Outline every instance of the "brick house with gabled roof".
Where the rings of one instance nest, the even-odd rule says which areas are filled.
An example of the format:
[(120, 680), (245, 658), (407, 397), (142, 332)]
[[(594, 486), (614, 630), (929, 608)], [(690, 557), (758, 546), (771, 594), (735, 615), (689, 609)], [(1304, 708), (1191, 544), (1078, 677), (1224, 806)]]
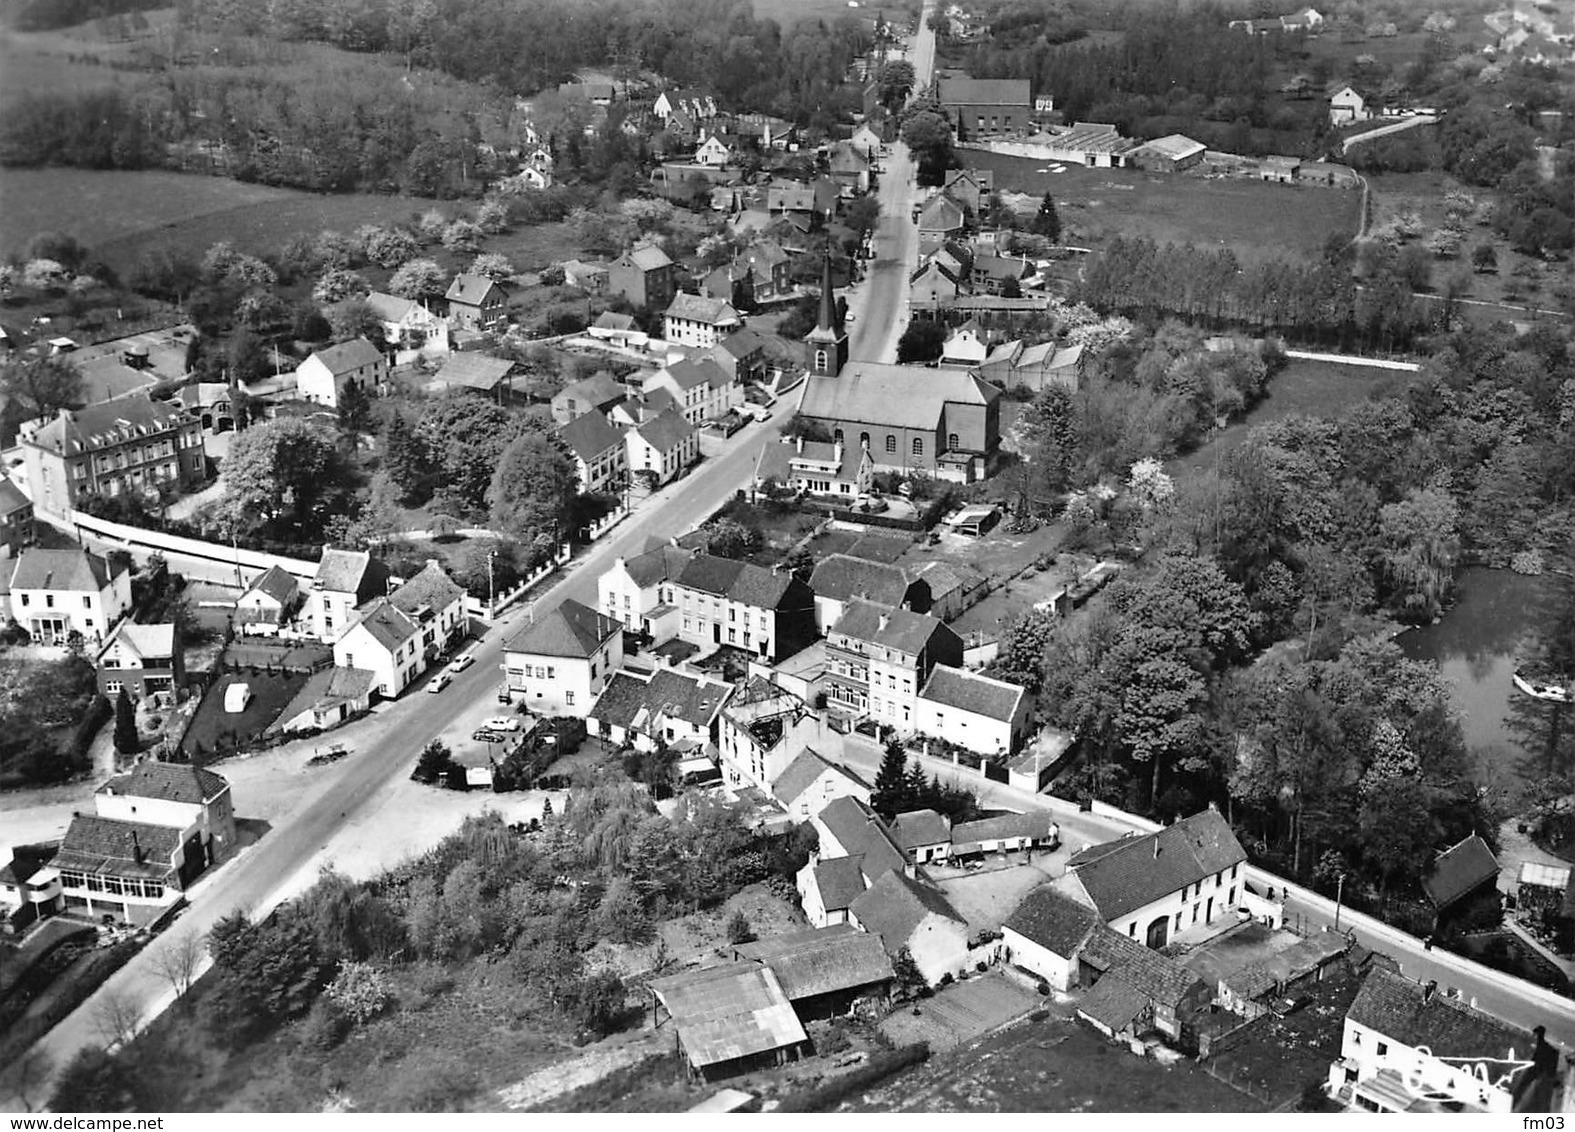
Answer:
[(445, 295), (450, 321), (456, 328), (481, 332), (492, 332), (501, 328), (506, 318), (507, 294), (499, 284), (487, 276), (459, 273), (452, 281)]
[(185, 684), (184, 654), (173, 624), (138, 624), (124, 619), (110, 635), (96, 659), (97, 680), (100, 691), (112, 701), (124, 689), (134, 701), (148, 694), (172, 692)]
[(642, 383), (641, 390), (647, 394), (661, 389), (671, 394), (682, 409), (686, 421), (695, 426), (725, 415), (742, 401), (742, 389), (727, 370), (711, 356), (678, 360), (648, 375)]
[(623, 254), (609, 268), (609, 293), (623, 296), (636, 307), (652, 310), (665, 310), (677, 291), (678, 267), (661, 248), (654, 245), (645, 244), (636, 246)]
[(1175, 936), (1192, 927), (1211, 924), (1217, 916), (1233, 916), (1246, 886), (1241, 871), (1248, 857), (1223, 817), (1211, 807), (1154, 833), (1128, 836), (1082, 850), (1068, 861), (1066, 874), (1056, 882), (1062, 891), (1096, 909), (1105, 923), (1121, 934), (1155, 949), (1163, 947)]
[(680, 611), (679, 638), (703, 646), (729, 645), (774, 661), (790, 656), (815, 639), (814, 595), (807, 585), (788, 571), (771, 569), (736, 560), (701, 553), (687, 563), (673, 585)]
[(537, 617), (504, 645), (505, 681), (510, 696), (519, 698), (534, 714), (586, 717), (623, 662), (623, 625), (574, 600), (565, 600), (552, 610)]
[(574, 459), (580, 492), (586, 494), (619, 491), (627, 481), (627, 445), (622, 430), (615, 428), (601, 413), (591, 412), (582, 415), (559, 427), (554, 434)]
[(938, 98), (957, 135), (961, 139), (985, 135), (1027, 130), (1031, 123), (1033, 102), (1030, 82), (1026, 79), (978, 79), (960, 77), (941, 79), (938, 84)]
[(946, 624), (931, 616), (878, 605), (854, 597), (827, 636), (827, 694), (829, 707), (859, 716), (867, 715), (903, 729), (912, 728), (917, 695), (936, 664), (962, 665), (963, 642)]
[(747, 328), (736, 331), (719, 342), (711, 351), (711, 356), (733, 381), (740, 385), (764, 380), (766, 374), (768, 340), (753, 330)]

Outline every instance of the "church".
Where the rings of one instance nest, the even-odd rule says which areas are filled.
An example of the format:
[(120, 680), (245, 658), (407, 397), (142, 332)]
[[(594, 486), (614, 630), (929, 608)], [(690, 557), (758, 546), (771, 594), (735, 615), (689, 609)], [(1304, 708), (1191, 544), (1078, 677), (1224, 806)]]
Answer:
[(808, 376), (802, 386), (797, 411), (800, 418), (821, 424), (835, 441), (867, 451), (876, 471), (923, 474), (965, 483), (982, 479), (999, 443), (999, 390), (973, 371), (909, 365), (848, 361), (848, 332), (837, 312), (828, 258), (824, 266), (818, 325), (805, 337), (805, 360)]

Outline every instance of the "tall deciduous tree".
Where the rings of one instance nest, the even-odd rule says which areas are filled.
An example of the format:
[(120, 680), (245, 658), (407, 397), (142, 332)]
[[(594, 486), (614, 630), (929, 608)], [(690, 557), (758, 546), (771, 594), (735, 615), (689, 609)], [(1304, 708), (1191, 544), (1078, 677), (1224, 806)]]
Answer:
[(60, 358), (39, 356), (28, 353), (9, 358), (0, 369), (0, 391), (20, 405), (28, 418), (52, 417), (61, 409), (80, 405), (83, 399), (83, 382), (74, 365)]
[(435, 294), (441, 294), (444, 289), (447, 277), (443, 270), (435, 261), (425, 258), (409, 259), (395, 271), (389, 282), (390, 293), (401, 297), (419, 300)]
[(1453, 580), (1453, 570), (1459, 554), (1458, 507), (1452, 495), (1441, 487), (1429, 487), (1410, 491), (1402, 501), (1385, 506), (1380, 510), (1380, 527), (1386, 573), (1394, 589), (1394, 601), (1407, 617), (1424, 623), (1439, 615)]
[(289, 417), (266, 421), (237, 434), (225, 467), (225, 509), (231, 521), (243, 527), (257, 523), (280, 532), (307, 530), (318, 517), (317, 510), (334, 479), (336, 455), (333, 435), (300, 418)]
[(525, 543), (560, 537), (578, 488), (577, 472), (572, 461), (550, 440), (540, 433), (528, 433), (517, 438), (504, 450), (488, 492), (487, 500), (494, 527)]

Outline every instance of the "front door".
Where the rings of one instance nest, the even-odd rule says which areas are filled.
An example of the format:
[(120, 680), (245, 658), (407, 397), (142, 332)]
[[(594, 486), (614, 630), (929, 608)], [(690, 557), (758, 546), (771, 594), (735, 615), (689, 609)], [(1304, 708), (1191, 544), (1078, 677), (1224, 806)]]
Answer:
[(1164, 947), (1168, 941), (1170, 923), (1168, 915), (1155, 918), (1147, 928), (1146, 941), (1148, 948), (1159, 949)]
[(1207, 901), (1205, 916), (1205, 923), (1211, 923), (1212, 919), (1212, 911), (1214, 900), (1212, 896)]

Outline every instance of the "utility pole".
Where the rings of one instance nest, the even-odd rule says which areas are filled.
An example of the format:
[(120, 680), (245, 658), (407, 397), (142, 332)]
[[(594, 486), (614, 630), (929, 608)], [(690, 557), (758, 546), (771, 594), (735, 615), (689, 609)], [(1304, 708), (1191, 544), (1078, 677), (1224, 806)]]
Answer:
[(1343, 886), (1346, 874), (1342, 873), (1338, 876), (1337, 885), (1336, 915), (1333, 929), (1337, 932), (1340, 930), (1340, 920), (1343, 897)]
[(498, 551), (494, 550), (488, 550), (487, 561), (489, 588), (488, 617), (496, 617), (495, 600), (494, 560)]

